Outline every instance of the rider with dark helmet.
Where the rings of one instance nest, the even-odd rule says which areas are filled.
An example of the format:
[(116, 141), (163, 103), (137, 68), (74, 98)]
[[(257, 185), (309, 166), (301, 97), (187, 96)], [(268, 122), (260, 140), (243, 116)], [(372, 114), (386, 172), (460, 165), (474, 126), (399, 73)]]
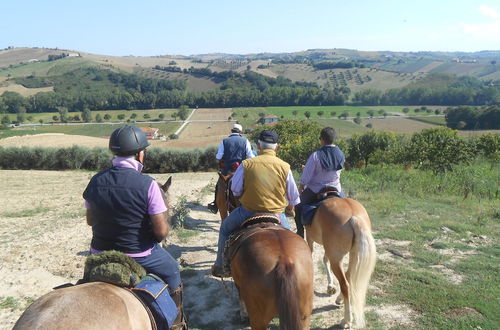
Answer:
[(180, 311), (178, 318), (173, 325), (180, 324), (179, 329), (188, 327), (183, 323), (182, 302), (182, 284), (178, 265), (175, 259), (158, 244), (166, 237), (169, 231), (169, 226), (164, 212), (167, 211), (160, 188), (155, 180), (148, 176), (141, 173), (144, 164), (145, 150), (149, 145), (146, 135), (140, 128), (132, 126), (125, 126), (115, 130), (112, 134), (109, 141), (109, 148), (115, 156), (112, 161), (113, 166), (93, 176), (83, 194), (87, 210), (87, 222), (92, 228), (92, 239), (90, 249), (91, 253), (97, 253), (107, 250), (115, 250), (123, 252), (142, 265), (147, 272), (157, 275), (168, 285), (170, 292)]

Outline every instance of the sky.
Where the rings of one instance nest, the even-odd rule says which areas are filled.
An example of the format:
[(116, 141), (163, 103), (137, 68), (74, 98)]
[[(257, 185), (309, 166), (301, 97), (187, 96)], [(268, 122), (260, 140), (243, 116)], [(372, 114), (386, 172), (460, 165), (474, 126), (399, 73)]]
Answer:
[(0, 49), (8, 47), (45, 47), (75, 50), (97, 54), (122, 56), (191, 55), (213, 53), (249, 54), (267, 52), (280, 53), (322, 48), (326, 49), (343, 48), (365, 51), (461, 51), (500, 50), (500, 0), (301, 0), (179, 0), (175, 1), (167, 0), (85, 0), (81, 1), (65, 0), (0, 0)]

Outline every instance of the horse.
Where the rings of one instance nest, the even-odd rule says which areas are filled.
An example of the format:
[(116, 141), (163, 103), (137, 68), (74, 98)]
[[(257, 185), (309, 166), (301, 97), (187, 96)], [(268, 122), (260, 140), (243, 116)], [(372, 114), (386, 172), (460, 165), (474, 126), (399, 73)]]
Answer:
[(281, 227), (275, 226), (260, 229), (243, 241), (232, 258), (230, 264), (231, 274), (239, 293), (241, 309), (241, 316), (248, 315), (252, 329), (256, 330), (267, 329), (267, 325), (274, 317), (279, 316), (280, 328), (288, 330), (309, 329), (312, 310), (313, 290), (313, 267), (312, 256), (305, 241), (301, 237), (290, 231)]
[[(128, 289), (102, 282), (91, 282), (62, 288), (49, 292), (33, 302), (23, 313), (17, 321), (13, 329), (17, 330), (34, 329), (128, 329), (146, 330), (153, 329), (148, 312), (141, 301)], [(158, 183), (163, 193), (164, 203), (168, 206), (168, 198), (167, 193), (171, 183), (171, 176), (164, 185)]]
[(227, 175), (223, 175), (220, 171), (219, 174), (219, 178), (216, 185), (216, 203), (222, 222), (228, 215), (228, 214), (238, 206), (239, 206), (239, 202), (232, 194), (229, 188), (230, 180), (234, 173), (230, 171)]
[[(326, 266), (328, 283), (327, 292), (331, 294), (335, 293), (332, 281), (332, 270), (339, 282), (341, 293), (336, 300), (337, 305), (344, 301), (344, 317), (340, 324), (342, 328), (350, 328), (354, 319), (354, 327), (365, 327), (364, 308), (368, 284), (376, 263), (376, 250), (374, 241), (371, 231), (371, 221), (363, 205), (355, 200), (348, 198), (329, 198), (324, 201), (317, 210), (311, 224), (305, 226), (307, 242), (312, 253), (314, 242), (323, 245), (325, 252), (323, 260)], [(343, 258), (349, 253), (349, 265), (345, 274), (342, 265)], [(327, 266), (330, 261), (331, 269)]]

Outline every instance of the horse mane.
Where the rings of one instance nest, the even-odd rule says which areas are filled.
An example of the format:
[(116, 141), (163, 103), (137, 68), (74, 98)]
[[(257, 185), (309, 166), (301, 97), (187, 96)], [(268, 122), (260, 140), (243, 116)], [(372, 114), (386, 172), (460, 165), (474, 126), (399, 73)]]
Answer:
[(297, 282), (296, 271), (294, 271), (294, 264), (287, 261), (280, 257), (275, 269), (276, 278), (276, 295), (278, 303), (278, 308), (280, 324), (280, 329), (287, 330), (301, 330), (302, 317), (300, 309), (300, 297), (296, 297), (298, 283)]

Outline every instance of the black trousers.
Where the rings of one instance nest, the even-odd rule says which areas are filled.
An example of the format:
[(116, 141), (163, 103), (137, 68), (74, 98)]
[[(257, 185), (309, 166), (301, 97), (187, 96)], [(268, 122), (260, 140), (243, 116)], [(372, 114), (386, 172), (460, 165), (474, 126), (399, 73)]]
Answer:
[(301, 221), (301, 206), (305, 204), (310, 204), (316, 201), (316, 195), (313, 191), (308, 188), (307, 188), (300, 194), (300, 198), (301, 202), (295, 206), (295, 215), (294, 219), (296, 224), (297, 231), (295, 232), (299, 235), (304, 238), (304, 227)]

